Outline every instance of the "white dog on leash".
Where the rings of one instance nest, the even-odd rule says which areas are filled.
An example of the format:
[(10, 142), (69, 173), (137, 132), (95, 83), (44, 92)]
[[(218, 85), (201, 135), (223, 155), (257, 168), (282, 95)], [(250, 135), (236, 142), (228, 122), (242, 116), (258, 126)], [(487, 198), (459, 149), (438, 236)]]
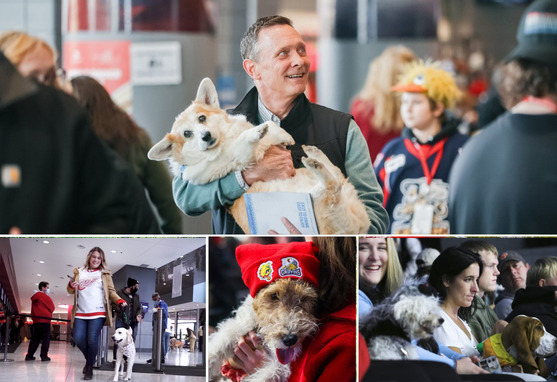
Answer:
[(132, 371), (134, 363), (136, 351), (132, 333), (133, 333), (132, 329), (118, 328), (115, 332), (112, 337), (115, 345), (118, 345), (116, 362), (115, 367), (115, 372), (113, 380), (114, 382), (118, 381), (120, 368), (121, 366), (120, 375), (124, 376), (124, 366), (127, 361), (127, 372), (124, 380), (127, 381), (131, 380)]

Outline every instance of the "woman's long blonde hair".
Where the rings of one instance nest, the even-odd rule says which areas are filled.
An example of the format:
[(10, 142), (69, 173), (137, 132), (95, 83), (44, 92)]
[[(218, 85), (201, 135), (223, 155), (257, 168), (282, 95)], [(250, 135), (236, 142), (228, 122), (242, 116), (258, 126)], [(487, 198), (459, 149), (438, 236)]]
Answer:
[(382, 53), (371, 62), (369, 68), (365, 84), (356, 97), (371, 102), (374, 107), (374, 112), (372, 117), (371, 124), (377, 131), (383, 134), (393, 131), (399, 131), (403, 128), (403, 123), (400, 116), (400, 98), (395, 95), (391, 92), (391, 88), (397, 81), (405, 65), (411, 62), (416, 58), (413, 52), (408, 48), (402, 45), (396, 45), (385, 49)]
[(389, 296), (401, 286), (404, 280), (404, 274), (399, 258), (398, 253), (396, 249), (396, 244), (393, 238), (386, 238), (388, 260), (386, 273), (381, 283), (383, 283), (383, 292), (386, 297)]
[(57, 53), (47, 42), (37, 37), (32, 36), (22, 31), (9, 31), (0, 35), (0, 49), (4, 54), (12, 63), (17, 68), (24, 59), (26, 55), (39, 47), (43, 47), (52, 53), (55, 61), (57, 57)]

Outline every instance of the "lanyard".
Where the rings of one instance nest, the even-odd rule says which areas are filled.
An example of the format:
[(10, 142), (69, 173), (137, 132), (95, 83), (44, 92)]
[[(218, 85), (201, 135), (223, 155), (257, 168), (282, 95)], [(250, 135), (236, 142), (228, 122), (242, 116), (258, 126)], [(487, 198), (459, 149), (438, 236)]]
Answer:
[(524, 97), (521, 102), (527, 102), (539, 104), (544, 106), (552, 110), (553, 113), (557, 113), (557, 103), (550, 99), (546, 97), (542, 98), (536, 97), (530, 95), (525, 97)]
[[(405, 145), (409, 152), (420, 160), (421, 166), (427, 181), (427, 184), (430, 185), (436, 173), (443, 155), (444, 148), (447, 138), (444, 138), (431, 147), (425, 145), (421, 145), (408, 139), (405, 140)], [(434, 161), (432, 168), (430, 169), (426, 159), (437, 153), (437, 155)]]

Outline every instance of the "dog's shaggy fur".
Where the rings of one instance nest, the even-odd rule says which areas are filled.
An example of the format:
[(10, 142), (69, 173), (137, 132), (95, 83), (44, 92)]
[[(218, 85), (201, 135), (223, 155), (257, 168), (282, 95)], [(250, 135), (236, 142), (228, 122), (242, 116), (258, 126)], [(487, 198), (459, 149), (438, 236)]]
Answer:
[(424, 289), (414, 280), (410, 280), (401, 286), (395, 293), (373, 309), (369, 316), (364, 319), (361, 326), (361, 331), (367, 342), (371, 360), (390, 360), (419, 359), (417, 349), (410, 341), (415, 340), (427, 340), (431, 338), (435, 329), (443, 323), (439, 302), (437, 297), (423, 293)]
[(114, 382), (118, 381), (119, 375), (124, 376), (124, 365), (127, 364), (127, 371), (124, 380), (127, 381), (131, 380), (133, 366), (134, 364), (136, 351), (132, 333), (133, 333), (132, 329), (118, 328), (112, 336), (115, 345), (118, 345), (117, 352), (117, 356), (115, 366), (115, 371), (113, 380)]
[(234, 366), (233, 358), (234, 354), (233, 350), (241, 337), (247, 334), (250, 330), (254, 330), (263, 340), (263, 349), (267, 354), (267, 361), (258, 369), (243, 380), (245, 382), (265, 381), (280, 382), (287, 381), (291, 373), (289, 364), (300, 354), (304, 339), (314, 334), (318, 328), (317, 320), (313, 314), (317, 301), (317, 293), (314, 287), (303, 281), (285, 278), (276, 280), (271, 284), (258, 292), (254, 299), (249, 295), (234, 313), (233, 317), (218, 324), (217, 331), (209, 337), (208, 347), (209, 379), (213, 381), (221, 380), (220, 367), (224, 361), (229, 361)]
[[(257, 126), (250, 124), (243, 115), (230, 115), (220, 108), (216, 89), (210, 79), (206, 78), (201, 81), (195, 101), (177, 117), (171, 131), (149, 151), (148, 157), (153, 160), (170, 160), (173, 173), (194, 184), (204, 184), (223, 177), (231, 172), (246, 170), (262, 159), (267, 149), (274, 145), (286, 146), (295, 144), (292, 137), (284, 130), (271, 121)], [(364, 204), (359, 200), (357, 192), (353, 186), (318, 148), (311, 146), (303, 146), (306, 156), (302, 161), (305, 167), (296, 171), (296, 176), (287, 179), (264, 182), (256, 182), (248, 189), (249, 193), (266, 192), (305, 192), (311, 194), (318, 227), (320, 234), (366, 234), (370, 224)], [(249, 227), (244, 198), (238, 198), (230, 208), (230, 212), (244, 232), (249, 233)], [(180, 171), (181, 166), (185, 166), (184, 171)]]

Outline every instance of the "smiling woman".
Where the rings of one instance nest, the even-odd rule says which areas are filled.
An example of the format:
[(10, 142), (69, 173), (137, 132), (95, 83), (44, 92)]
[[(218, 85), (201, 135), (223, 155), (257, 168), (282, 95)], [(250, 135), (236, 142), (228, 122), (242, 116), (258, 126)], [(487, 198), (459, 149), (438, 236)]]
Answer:
[(367, 237), (365, 238), (359, 238), (358, 254), (359, 258), (358, 268), (359, 274), (359, 316), (360, 318), (368, 314), (371, 310), (374, 304), (377, 304), (392, 293), (402, 284), (403, 278), (403, 271), (399, 259), (393, 238)]

